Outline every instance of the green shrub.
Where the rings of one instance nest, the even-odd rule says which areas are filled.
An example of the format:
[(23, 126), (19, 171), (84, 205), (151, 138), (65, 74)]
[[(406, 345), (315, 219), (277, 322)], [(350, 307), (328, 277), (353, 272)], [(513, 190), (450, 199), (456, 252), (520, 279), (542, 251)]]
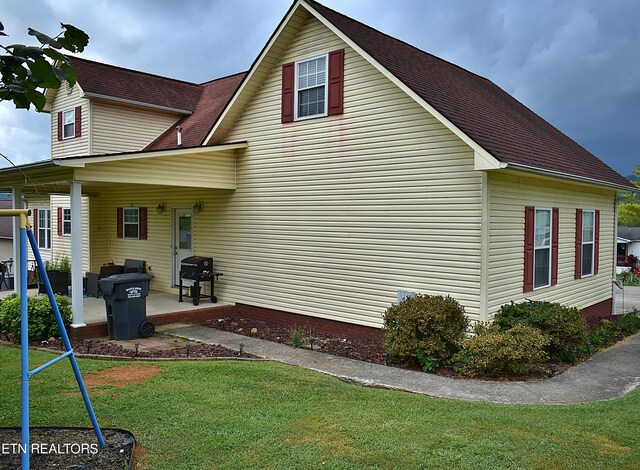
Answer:
[(545, 301), (529, 301), (518, 304), (514, 303), (503, 305), (493, 320), (503, 331), (509, 329), (518, 324), (537, 328), (550, 339), (547, 351), (553, 359), (563, 359), (572, 354), (572, 351), (584, 348), (587, 344), (587, 325), (579, 309)]
[[(418, 295), (391, 306), (385, 313), (383, 330), (387, 352), (391, 361), (409, 364), (420, 364), (419, 356), (423, 358), (434, 356), (443, 361), (456, 352), (468, 326), (468, 321), (463, 308), (456, 300), (448, 296)], [(428, 365), (423, 361), (422, 366)]]
[(545, 349), (549, 344), (549, 339), (536, 328), (519, 324), (503, 331), (499, 325), (488, 325), (478, 324), (474, 329), (475, 335), (464, 342), (461, 351), (454, 356), (452, 360), (462, 364), (460, 371), (464, 374), (470, 376), (486, 375), (491, 376), (503, 376), (528, 373), (533, 364), (548, 359)]
[[(52, 336), (59, 337), (59, 332), (58, 328), (49, 299), (45, 296), (41, 297), (31, 296), (28, 301), (29, 339), (33, 340), (46, 339)], [(4, 299), (0, 304), (0, 326), (3, 330), (7, 330), (12, 336), (14, 342), (19, 343), (21, 330), (20, 317), (20, 296), (13, 294)], [(71, 323), (71, 309), (68, 296), (56, 295), (55, 297), (66, 329)]]
[(629, 312), (620, 316), (616, 323), (616, 327), (622, 332), (626, 334), (632, 334), (640, 330), (640, 317), (637, 312)]
[(288, 344), (296, 348), (300, 348), (304, 346), (305, 341), (306, 337), (306, 333), (304, 329), (294, 328), (290, 330), (289, 335)]

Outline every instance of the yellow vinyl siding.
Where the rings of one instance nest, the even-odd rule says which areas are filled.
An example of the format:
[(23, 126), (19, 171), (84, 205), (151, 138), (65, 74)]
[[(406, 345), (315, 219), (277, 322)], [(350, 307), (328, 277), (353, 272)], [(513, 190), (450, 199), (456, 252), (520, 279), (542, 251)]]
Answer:
[[(383, 311), (396, 300), (397, 290), (408, 289), (424, 293), (450, 294), (464, 305), (471, 318), (478, 319), (479, 309), (481, 222), (481, 174), (473, 171), (473, 151), (314, 18), (303, 26), (224, 140), (228, 142), (248, 140), (249, 148), (237, 157), (237, 188), (221, 213), (206, 211), (201, 216), (213, 232), (208, 243), (215, 258), (225, 262), (223, 301), (243, 303), (380, 327)], [(285, 125), (280, 124), (281, 64), (345, 48), (344, 115), (307, 120)]]
[[(52, 259), (58, 259), (66, 256), (71, 258), (71, 239), (70, 235), (65, 235), (59, 236), (57, 231), (58, 221), (58, 207), (70, 209), (70, 196), (61, 194), (51, 194), (52, 242)], [(83, 195), (81, 204), (82, 206), (82, 223), (83, 227), (82, 248), (82, 259), (83, 273), (89, 270), (90, 265), (89, 258), (89, 198)]]
[[(67, 82), (63, 82), (54, 99), (51, 112), (51, 154), (52, 158), (58, 158), (88, 155), (90, 147), (89, 144), (91, 105), (90, 101), (86, 98), (82, 98), (83, 92), (79, 84), (71, 88), (68, 86)], [(78, 106), (82, 106), (82, 119), (81, 136), (58, 141), (58, 113), (74, 109)]]
[(158, 137), (182, 116), (178, 114), (132, 107), (121, 104), (116, 104), (94, 100), (92, 104), (92, 154), (96, 155), (108, 153), (115, 153), (141, 150)]
[[(490, 226), (489, 278), (488, 283), (488, 312), (491, 317), (502, 305), (511, 301), (519, 302), (525, 299), (553, 301), (578, 307), (586, 307), (612, 297), (612, 277), (615, 192), (590, 188), (551, 180), (538, 179), (530, 175), (515, 175), (489, 172)], [(537, 289), (523, 294), (524, 258), (524, 206), (559, 207), (559, 228), (558, 285)], [(576, 208), (600, 210), (599, 274), (583, 279), (574, 280)]]

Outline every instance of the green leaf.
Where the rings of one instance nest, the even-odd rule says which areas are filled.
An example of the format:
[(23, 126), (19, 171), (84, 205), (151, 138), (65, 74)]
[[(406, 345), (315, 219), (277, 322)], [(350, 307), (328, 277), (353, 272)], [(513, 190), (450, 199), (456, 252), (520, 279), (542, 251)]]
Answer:
[(23, 93), (14, 93), (12, 99), (16, 108), (19, 109), (30, 109), (31, 102), (29, 100)]
[(22, 86), (14, 84), (9, 84), (4, 87), (11, 91), (17, 93), (23, 93), (26, 91), (25, 90)]
[(84, 48), (88, 45), (89, 37), (84, 31), (72, 25), (61, 23), (62, 28), (66, 30), (65, 31), (62, 37), (57, 40), (66, 50), (73, 52), (83, 52)]
[(53, 66), (52, 69), (55, 75), (60, 81), (64, 81), (68, 80), (69, 76), (68, 72), (67, 72), (59, 67)]
[(13, 45), (6, 46), (6, 49), (10, 50), (14, 56), (15, 56), (23, 58), (28, 58), (29, 54), (27, 46), (20, 44), (11, 44)]
[(41, 87), (50, 88), (48, 87), (56, 88), (60, 86), (61, 81), (57, 78), (52, 65), (43, 58), (39, 58), (34, 61), (28, 62), (28, 66), (31, 72), (33, 80)]
[(63, 63), (69, 63), (68, 59), (61, 53), (54, 49), (48, 48), (44, 48), (43, 51), (44, 55), (45, 55), (54, 60)]
[(60, 67), (67, 75), (67, 79), (66, 79), (69, 85), (70, 86), (74, 86), (77, 81), (77, 75), (75, 70), (70, 64), (64, 63), (60, 65)]
[(36, 37), (41, 44), (52, 47), (56, 49), (61, 49), (62, 45), (57, 41), (49, 36), (34, 29), (28, 27), (28, 34)]
[(25, 93), (25, 97), (35, 106), (38, 111), (42, 111), (46, 104), (46, 97), (40, 92), (36, 90), (30, 90)]

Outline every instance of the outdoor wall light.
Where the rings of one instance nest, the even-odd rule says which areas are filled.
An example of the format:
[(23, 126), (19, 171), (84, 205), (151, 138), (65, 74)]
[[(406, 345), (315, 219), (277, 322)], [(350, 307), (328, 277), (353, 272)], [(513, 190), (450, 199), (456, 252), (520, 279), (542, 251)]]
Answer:
[(166, 209), (166, 204), (162, 202), (161, 202), (157, 204), (156, 210), (157, 214), (162, 214)]
[(195, 214), (196, 214), (200, 213), (203, 209), (203, 202), (201, 201), (196, 201), (193, 207), (193, 210)]

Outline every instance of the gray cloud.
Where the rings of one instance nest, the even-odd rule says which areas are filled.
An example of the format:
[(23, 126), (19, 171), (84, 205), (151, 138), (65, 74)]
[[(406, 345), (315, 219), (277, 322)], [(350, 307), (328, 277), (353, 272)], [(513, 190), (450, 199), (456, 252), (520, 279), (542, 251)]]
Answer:
[[(640, 143), (640, 19), (640, 4), (635, 0), (538, 0), (534, 2), (506, 0), (402, 0), (391, 2), (383, 0), (324, 0), (326, 5), (396, 37), (490, 79), (622, 173), (627, 175), (640, 160), (637, 149)], [(75, 0), (36, 0), (28, 2), (13, 2), (3, 7), (2, 20), (16, 42), (29, 41), (24, 33), (28, 25), (49, 33), (57, 31), (59, 21), (69, 22), (88, 31), (92, 42), (83, 57), (195, 82), (200, 82), (248, 69), (291, 4), (289, 0), (206, 0), (176, 2), (167, 0), (97, 0), (90, 2)], [(45, 117), (22, 111), (11, 111), (4, 103), (0, 109), (0, 150), (22, 162), (47, 157), (50, 137)]]

